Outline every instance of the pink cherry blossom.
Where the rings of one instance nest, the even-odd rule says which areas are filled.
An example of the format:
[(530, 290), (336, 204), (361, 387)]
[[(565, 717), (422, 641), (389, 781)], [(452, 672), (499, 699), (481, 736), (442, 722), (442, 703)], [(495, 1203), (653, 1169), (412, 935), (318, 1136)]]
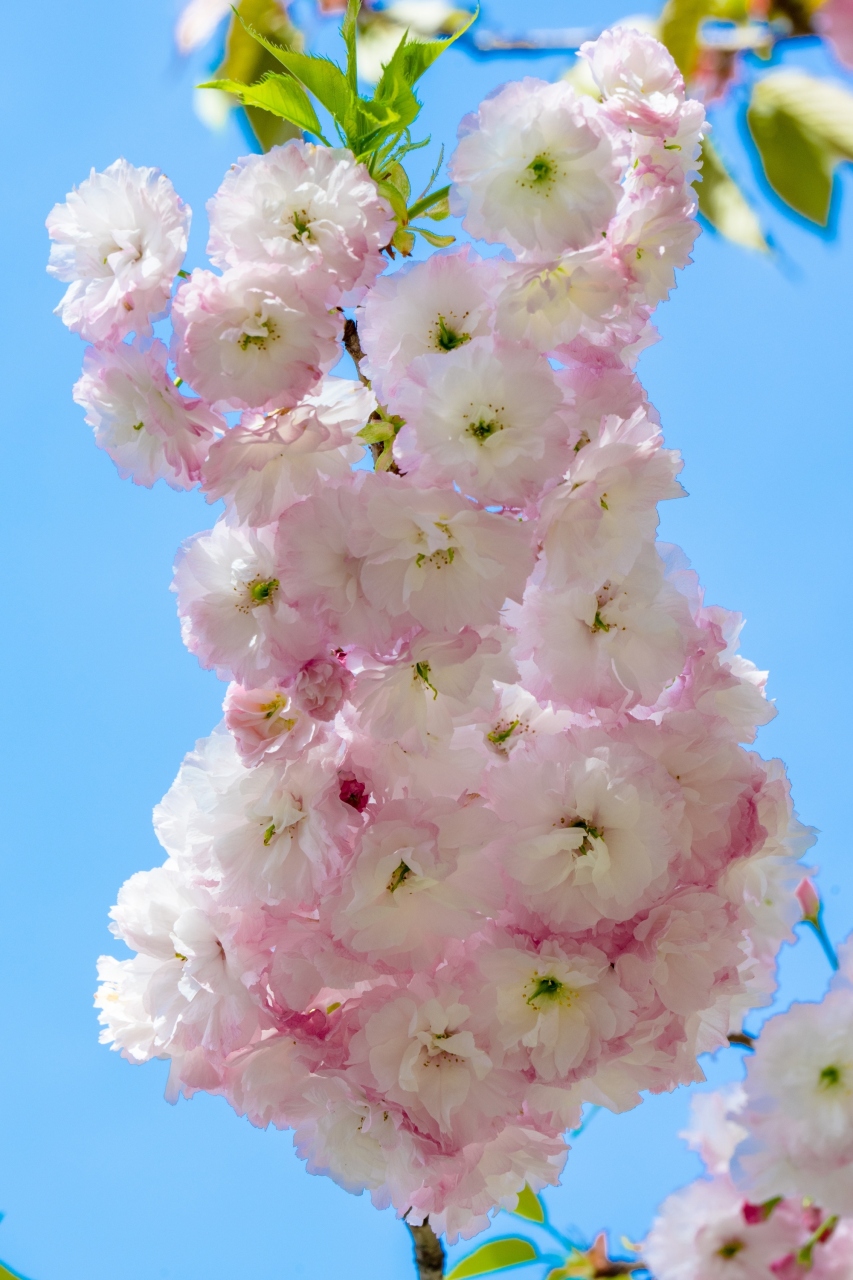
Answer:
[(152, 322), (166, 314), (174, 280), (186, 252), (191, 210), (178, 197), (169, 179), (154, 168), (136, 168), (120, 158), (101, 173), (95, 171), (69, 195), (66, 203), (55, 205), (47, 220), (48, 232), (53, 242), (48, 270), (55, 278), (71, 283), (57, 309), (64, 324), (89, 342), (115, 342), (133, 331), (138, 335), (150, 335)]
[(226, 409), (292, 408), (317, 385), (323, 373), (329, 371), (339, 358), (339, 324), (324, 303), (320, 276), (295, 277), (282, 267), (249, 262), (231, 268), (221, 276), (197, 268), (178, 290), (173, 306), (173, 354), (181, 377), (214, 406)]

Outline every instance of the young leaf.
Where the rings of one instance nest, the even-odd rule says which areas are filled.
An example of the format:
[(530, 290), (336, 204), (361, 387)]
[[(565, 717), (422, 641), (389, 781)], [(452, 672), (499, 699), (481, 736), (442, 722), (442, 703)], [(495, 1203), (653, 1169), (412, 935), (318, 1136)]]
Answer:
[(404, 256), (410, 256), (414, 248), (415, 238), (411, 230), (404, 227), (398, 227), (392, 239), (392, 247)]
[(244, 105), (258, 107), (289, 121), (304, 130), (323, 138), (320, 122), (305, 92), (293, 77), (274, 73), (269, 73), (260, 83), (253, 85), (244, 85), (231, 80), (220, 80), (209, 82), (198, 87), (219, 89), (237, 96)]
[(341, 34), (347, 50), (347, 66), (346, 75), (352, 94), (357, 96), (358, 88), (357, 49), (357, 19), (361, 4), (361, 0), (347, 0), (347, 6), (341, 30)]
[(694, 70), (698, 54), (698, 38), (701, 21), (713, 8), (712, 0), (667, 0), (660, 18), (660, 39), (665, 44), (683, 75), (688, 78)]
[[(426, 213), (435, 207), (441, 207), (443, 203), (448, 201), (450, 186), (445, 186), (422, 197), (413, 204), (408, 211), (410, 220), (422, 215), (431, 216)], [(447, 203), (447, 212), (449, 215), (449, 203)]]
[(700, 212), (724, 237), (747, 248), (764, 251), (768, 248), (757, 217), (740, 188), (728, 172), (718, 152), (707, 137), (702, 148), (702, 180), (697, 187)]
[(441, 235), (422, 227), (414, 226), (411, 230), (419, 235), (434, 247), (439, 248), (446, 247), (455, 242), (455, 236), (451, 235)]
[(479, 15), (479, 7), (477, 7), (466, 22), (462, 24), (452, 36), (442, 41), (406, 41), (402, 56), (405, 78), (410, 86), (414, 85), (417, 81), (449, 47), (467, 32)]
[(526, 1183), (519, 1195), (516, 1207), (513, 1211), (516, 1215), (537, 1223), (543, 1223), (545, 1219), (544, 1209), (539, 1198)]
[(357, 102), (357, 95), (353, 92), (343, 71), (329, 59), (291, 51), (275, 44), (241, 18), (247, 32), (315, 96), (337, 121), (343, 122)]
[[(278, 62), (265, 47), (249, 34), (244, 24), (248, 23), (268, 40), (275, 42), (276, 47), (299, 51), (302, 46), (302, 34), (292, 23), (276, 0), (240, 0), (237, 15), (230, 22), (226, 38), (223, 60), (210, 78), (231, 80), (243, 85), (253, 85), (259, 83), (266, 73), (277, 68)], [(264, 152), (300, 135), (300, 128), (281, 117), (255, 106), (243, 105), (250, 125)]]
[(824, 227), (828, 220), (832, 188), (833, 156), (827, 146), (796, 115), (759, 93), (762, 82), (758, 83), (747, 113), (748, 126), (758, 150), (767, 180), (782, 200), (805, 217)]
[(757, 110), (781, 109), (796, 117), (804, 127), (810, 131), (841, 159), (853, 160), (853, 93), (840, 85), (792, 70), (775, 72), (765, 77), (754, 87), (753, 102)]
[(395, 109), (405, 127), (409, 127), (417, 117), (421, 109), (421, 104), (413, 92), (405, 73), (406, 49), (409, 38), (406, 31), (388, 63), (383, 67), (382, 74), (376, 86), (373, 97), (374, 102), (386, 102)]
[(444, 220), (450, 216), (450, 209), (449, 200), (446, 196), (438, 202), (423, 214), (431, 220), (439, 221)]
[(525, 1239), (514, 1236), (488, 1242), (463, 1259), (448, 1273), (447, 1280), (464, 1280), (468, 1277), (481, 1276), (538, 1259), (538, 1253), (534, 1245)]

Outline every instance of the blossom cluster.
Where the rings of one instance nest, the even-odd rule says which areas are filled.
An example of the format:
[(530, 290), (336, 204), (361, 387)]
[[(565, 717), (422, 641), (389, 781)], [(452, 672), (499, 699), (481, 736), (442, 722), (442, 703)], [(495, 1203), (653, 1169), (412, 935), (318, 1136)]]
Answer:
[(846, 1280), (853, 1272), (853, 950), (849, 941), (829, 992), (820, 1003), (797, 1003), (765, 1024), (748, 1065), (745, 1082), (724, 1092), (696, 1095), (692, 1128), (683, 1136), (701, 1155), (708, 1174), (667, 1199), (642, 1248), (643, 1260), (657, 1280), (817, 1280)]
[[(103, 1038), (131, 1061), (170, 1059), (169, 1095), (216, 1092), (255, 1125), (291, 1128), (308, 1168), (453, 1237), (482, 1229), (492, 1209), (556, 1181), (568, 1151), (563, 1136), (587, 1101), (624, 1111), (652, 1092), (701, 1078), (696, 1055), (719, 1046), (773, 990), (776, 951), (798, 917), (796, 861), (812, 839), (793, 814), (783, 767), (747, 749), (771, 714), (761, 673), (737, 653), (738, 617), (706, 604), (679, 550), (656, 543), (658, 501), (681, 496), (679, 456), (663, 446), (659, 421), (632, 369), (637, 354), (654, 336), (649, 317), (687, 261), (697, 229), (694, 186), (705, 117), (661, 44), (619, 27), (583, 48), (602, 98), (532, 79), (506, 85), (463, 121), (451, 165), (451, 207), (484, 252), (467, 245), (386, 272), (395, 218), (366, 167), (345, 151), (296, 141), (235, 164), (209, 206), (211, 269), (183, 273), (171, 304), (171, 349), (152, 336), (185, 252), (189, 213), (164, 176), (120, 162), (92, 177), (50, 216), (54, 274), (71, 283), (59, 314), (92, 345), (76, 393), (99, 443), (138, 484), (198, 485), (225, 515), (181, 550), (174, 581), (185, 644), (227, 681), (223, 723), (189, 755), (154, 818), (167, 861), (128, 880), (112, 913), (114, 932), (137, 954), (100, 962)], [(344, 338), (360, 380), (340, 376)]]

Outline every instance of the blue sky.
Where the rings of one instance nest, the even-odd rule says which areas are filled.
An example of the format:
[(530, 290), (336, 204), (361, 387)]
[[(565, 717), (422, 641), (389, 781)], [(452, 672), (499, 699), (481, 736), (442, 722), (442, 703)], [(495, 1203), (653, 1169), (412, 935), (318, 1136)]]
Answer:
[[(84, 349), (50, 314), (61, 289), (44, 275), (46, 212), (74, 184), (119, 156), (163, 168), (196, 211), (190, 265), (203, 261), (205, 202), (245, 144), (236, 126), (213, 136), (194, 118), (189, 100), (194, 69), (181, 66), (170, 47), (174, 0), (44, 0), (39, 8), (17, 4), (6, 16), (3, 235), (3, 535), (5, 711), (0, 969), (0, 1211), (0, 1257), (32, 1280), (292, 1280), (389, 1280), (412, 1275), (404, 1227), (302, 1169), (286, 1135), (254, 1131), (218, 1100), (201, 1097), (173, 1108), (163, 1102), (164, 1063), (132, 1068), (98, 1044), (92, 1001), (95, 956), (111, 947), (106, 913), (125, 877), (162, 859), (150, 827), (150, 810), (171, 782), (183, 753), (218, 720), (222, 688), (182, 649), (169, 585), (174, 552), (181, 540), (213, 519), (201, 498), (122, 484), (106, 456), (96, 451), (70, 394)], [(642, 357), (641, 374), (662, 416), (668, 443), (685, 451), (688, 500), (666, 505), (662, 536), (682, 544), (706, 586), (708, 599), (745, 613), (744, 652), (770, 673), (780, 715), (759, 737), (760, 750), (788, 761), (800, 814), (823, 832), (812, 858), (820, 867), (830, 933), (839, 940), (853, 923), (849, 836), (851, 681), (850, 669), (851, 303), (853, 279), (853, 191), (845, 174), (835, 241), (790, 224), (762, 195), (762, 208), (779, 249), (773, 259), (749, 256), (706, 232), (673, 300), (658, 313), (662, 341)], [(620, 1118), (598, 1115), (571, 1154), (563, 1187), (548, 1197), (554, 1221), (641, 1237), (659, 1200), (698, 1169), (677, 1138), (689, 1100), (683, 1090)], [(451, 146), (458, 118), (498, 83), (523, 73), (554, 75), (562, 60), (473, 62), (451, 52), (424, 82), (426, 128)], [(636, 8), (613, 0), (539, 0), (527, 9), (529, 25), (604, 23)], [(781, 1002), (819, 996), (828, 975), (815, 941), (808, 937), (783, 956)], [(735, 124), (723, 120), (717, 134), (752, 183)], [(488, 20), (515, 29), (521, 20), (509, 0), (488, 0)], [(738, 1074), (739, 1051), (729, 1050), (708, 1066), (714, 1080)], [(792, 60), (817, 67), (821, 54), (804, 48)]]

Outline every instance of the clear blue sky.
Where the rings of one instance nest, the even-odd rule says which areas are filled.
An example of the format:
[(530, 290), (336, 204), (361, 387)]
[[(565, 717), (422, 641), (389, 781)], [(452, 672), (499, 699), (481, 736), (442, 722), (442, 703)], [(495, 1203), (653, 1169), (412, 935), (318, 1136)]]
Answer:
[[(122, 484), (106, 456), (97, 452), (70, 395), (83, 350), (51, 314), (60, 287), (45, 276), (44, 214), (76, 182), (119, 156), (164, 168), (196, 213), (190, 264), (203, 260), (205, 201), (245, 145), (236, 128), (214, 137), (191, 114), (192, 69), (179, 66), (169, 43), (177, 0), (44, 0), (11, 6), (5, 15), (3, 261), (3, 628), (5, 689), (3, 871), (0, 883), (0, 1211), (0, 1257), (33, 1280), (333, 1280), (408, 1280), (412, 1273), (405, 1229), (391, 1217), (304, 1172), (286, 1135), (254, 1131), (221, 1101), (201, 1097), (173, 1108), (163, 1102), (164, 1063), (133, 1068), (98, 1044), (92, 997), (95, 957), (111, 945), (106, 913), (123, 879), (162, 860), (150, 827), (150, 809), (170, 784), (183, 753), (217, 721), (222, 689), (182, 648), (169, 587), (172, 558), (180, 540), (213, 520), (201, 498)], [(781, 251), (775, 262), (749, 256), (705, 233), (675, 298), (658, 314), (663, 341), (643, 356), (641, 370), (671, 443), (685, 451), (688, 500), (666, 506), (662, 535), (684, 545), (711, 600), (747, 614), (744, 650), (770, 674), (781, 716), (760, 735), (760, 750), (788, 761), (801, 815), (823, 831), (816, 851), (830, 932), (838, 940), (853, 924), (850, 823), (851, 298), (853, 294), (853, 190), (845, 175), (837, 242), (813, 236), (762, 204)], [(682, 1091), (621, 1118), (598, 1115), (571, 1155), (563, 1187), (548, 1198), (555, 1221), (641, 1237), (659, 1200), (698, 1169), (677, 1138), (689, 1100)], [(499, 82), (525, 72), (555, 75), (561, 60), (471, 62), (451, 52), (424, 82), (426, 127), (450, 146), (458, 118)], [(541, 0), (525, 9), (529, 25), (603, 23), (635, 9), (616, 0)], [(813, 939), (784, 955), (781, 1001), (820, 995), (827, 973)], [(512, 28), (524, 19), (509, 0), (487, 0), (487, 18)], [(739, 1056), (733, 1049), (708, 1066), (715, 1080), (738, 1074)], [(723, 125), (719, 136), (738, 155), (734, 130)], [(808, 49), (794, 59), (815, 64)]]

